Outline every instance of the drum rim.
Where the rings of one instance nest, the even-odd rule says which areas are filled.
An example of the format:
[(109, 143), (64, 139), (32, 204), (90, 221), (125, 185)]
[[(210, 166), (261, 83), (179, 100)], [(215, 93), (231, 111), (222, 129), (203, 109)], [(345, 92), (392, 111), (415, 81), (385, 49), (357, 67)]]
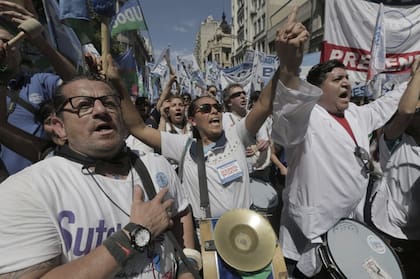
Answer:
[(349, 221), (354, 222), (363, 226), (373, 233), (376, 236), (381, 240), (390, 251), (394, 257), (394, 258), (397, 262), (399, 268), (403, 279), (406, 279), (406, 277), (400, 260), (393, 248), (387, 243), (383, 236), (382, 236), (377, 232), (372, 229), (366, 224), (358, 220), (350, 218), (342, 218), (338, 221), (325, 233), (322, 236), (323, 244), (322, 242), (321, 246), (326, 248), (328, 252), (328, 256), (331, 261), (343, 277), (343, 278), (347, 278), (334, 259), (331, 255), (332, 255), (331, 251), (328, 245), (328, 239), (327, 241), (328, 232), (333, 228), (339, 223), (345, 221)]

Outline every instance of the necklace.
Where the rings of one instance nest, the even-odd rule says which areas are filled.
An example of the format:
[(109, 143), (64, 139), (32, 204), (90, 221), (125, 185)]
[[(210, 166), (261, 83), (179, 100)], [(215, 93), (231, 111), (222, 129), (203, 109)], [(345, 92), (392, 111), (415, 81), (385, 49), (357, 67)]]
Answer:
[[(85, 168), (90, 176), (101, 191), (112, 204), (116, 207), (123, 213), (128, 217), (130, 217), (130, 213), (129, 215), (125, 210), (122, 209), (120, 205), (119, 205), (110, 197), (108, 193), (106, 193), (102, 186), (99, 183), (92, 172), (91, 172), (89, 168)], [(134, 184), (133, 171), (131, 171), (131, 182), (132, 198), (134, 194)]]

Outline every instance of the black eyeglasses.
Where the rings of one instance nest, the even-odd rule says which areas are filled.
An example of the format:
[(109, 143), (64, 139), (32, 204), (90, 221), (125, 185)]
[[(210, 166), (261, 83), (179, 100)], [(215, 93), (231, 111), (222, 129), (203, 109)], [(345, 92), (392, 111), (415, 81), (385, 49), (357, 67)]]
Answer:
[(373, 170), (370, 158), (369, 152), (363, 148), (358, 145), (356, 145), (355, 149), (354, 154), (358, 160), (359, 164), (363, 167), (362, 171), (364, 175), (367, 175), (373, 171)]
[(244, 91), (238, 91), (240, 92), (236, 92), (230, 95), (229, 98), (231, 99), (236, 98), (242, 95), (242, 94), (246, 96), (246, 92)]
[(215, 104), (203, 104), (197, 107), (195, 113), (198, 112), (205, 113), (209, 113), (213, 110), (211, 109), (214, 108), (218, 111), (216, 112), (222, 112), (223, 107), (222, 106), (222, 105), (218, 103), (213, 103)]
[[(121, 97), (114, 94), (102, 96), (101, 97), (81, 96), (77, 96), (68, 98), (57, 110), (57, 112), (64, 111), (77, 114), (80, 117), (90, 114), (93, 112), (94, 105), (96, 100), (99, 100), (106, 109), (110, 111), (116, 111), (120, 107), (121, 101)], [(63, 108), (69, 102), (73, 110)]]

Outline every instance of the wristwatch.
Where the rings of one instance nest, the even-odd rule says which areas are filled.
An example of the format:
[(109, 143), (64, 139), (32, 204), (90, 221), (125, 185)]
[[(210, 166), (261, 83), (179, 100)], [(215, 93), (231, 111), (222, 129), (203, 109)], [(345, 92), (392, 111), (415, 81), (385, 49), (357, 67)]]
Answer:
[(133, 248), (141, 252), (143, 252), (147, 247), (150, 243), (151, 239), (151, 232), (146, 228), (138, 224), (133, 223), (129, 223), (123, 228), (129, 233), (130, 239), (130, 243), (132, 247)]

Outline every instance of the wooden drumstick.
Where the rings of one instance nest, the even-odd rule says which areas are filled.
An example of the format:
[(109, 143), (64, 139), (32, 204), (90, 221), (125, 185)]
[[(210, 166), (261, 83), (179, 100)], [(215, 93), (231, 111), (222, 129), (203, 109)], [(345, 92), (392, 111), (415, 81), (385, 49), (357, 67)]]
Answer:
[(10, 48), (12, 47), (22, 40), (27, 37), (33, 38), (38, 36), (42, 33), (43, 29), (42, 25), (36, 19), (30, 18), (21, 23), (18, 27), (19, 30), (21, 30), (18, 34), (6, 43), (6, 48)]

